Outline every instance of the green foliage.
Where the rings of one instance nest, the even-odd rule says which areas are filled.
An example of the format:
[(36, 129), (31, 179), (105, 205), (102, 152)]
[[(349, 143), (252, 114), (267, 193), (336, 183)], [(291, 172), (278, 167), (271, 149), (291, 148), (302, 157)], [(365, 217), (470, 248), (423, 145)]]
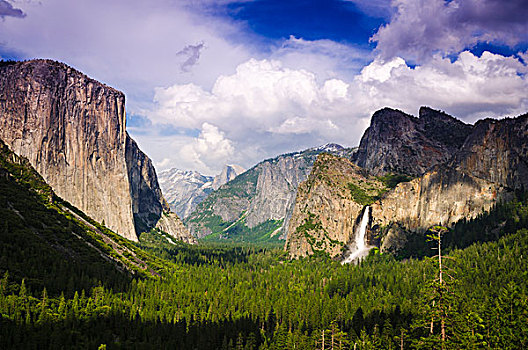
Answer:
[(284, 240), (279, 239), (280, 234), (278, 231), (282, 226), (284, 220), (268, 220), (250, 229), (246, 224), (244, 215), (241, 219), (223, 229), (222, 231), (206, 236), (200, 240), (201, 242), (246, 243), (259, 246), (276, 247), (282, 247), (284, 244)]
[[(324, 342), (325, 348), (392, 349), (413, 344), (419, 348), (424, 337), (433, 348), (437, 345), (433, 337), (426, 336), (424, 327), (410, 327), (421, 320), (428, 320), (434, 309), (426, 308), (431, 297), (438, 298), (439, 288), (433, 284), (436, 274), (434, 263), (425, 259), (399, 261), (389, 254), (371, 254), (358, 265), (342, 265), (322, 253), (301, 260), (288, 260), (284, 250), (214, 244), (189, 245), (169, 242), (164, 234), (154, 230), (142, 235), (139, 243), (133, 244), (118, 236), (58, 199), (50, 203), (50, 196), (30, 187), (23, 174), (19, 177), (0, 167), (0, 270), (0, 348), (79, 348), (96, 349), (103, 345), (110, 349), (173, 349), (320, 349)], [(449, 336), (452, 348), (524, 349), (528, 347), (528, 258), (528, 228), (500, 233), (498, 239), (471, 245), (462, 250), (454, 247), (449, 251), (449, 265), (456, 280), (449, 288), (448, 310), (454, 326)], [(503, 230), (524, 225), (525, 198), (501, 208), (512, 217), (500, 222)], [(317, 217), (309, 215), (302, 229), (310, 231), (318, 228)], [(474, 224), (492, 221), (484, 214)]]
[(363, 206), (372, 204), (372, 203), (378, 199), (376, 196), (372, 196), (367, 194), (367, 193), (364, 189), (357, 185), (349, 182), (348, 187), (349, 189), (352, 197), (355, 202)]
[(379, 180), (388, 188), (395, 188), (399, 183), (411, 181), (412, 179), (413, 178), (407, 175), (401, 174), (388, 173), (388, 174), (378, 177)]

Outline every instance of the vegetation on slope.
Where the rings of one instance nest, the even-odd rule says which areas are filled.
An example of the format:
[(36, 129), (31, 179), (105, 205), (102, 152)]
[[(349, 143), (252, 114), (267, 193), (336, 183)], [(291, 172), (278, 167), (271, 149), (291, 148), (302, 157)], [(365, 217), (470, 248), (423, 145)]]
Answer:
[[(283, 250), (219, 246), (193, 246), (171, 243), (163, 236), (151, 231), (138, 245), (123, 243), (130, 251), (146, 260), (149, 267), (158, 266), (157, 274), (108, 273), (118, 266), (91, 253), (90, 246), (72, 234), (72, 230), (88, 242), (90, 226), (67, 211), (34, 188), (1, 167), (2, 192), (9, 189), (8, 195), (2, 195), (0, 209), (9, 218), (8, 225), (0, 229), (2, 244), (12, 244), (11, 252), (3, 250), (0, 283), (0, 347), (5, 348), (85, 348), (93, 349), (105, 344), (109, 348), (234, 349), (319, 349), (324, 348), (345, 349), (374, 349), (417, 348), (440, 348), (438, 322), (434, 319), (433, 334), (423, 323), (431, 318), (431, 284), (438, 274), (433, 261), (408, 259), (400, 261), (387, 254), (371, 254), (361, 265), (342, 265), (322, 254), (299, 260), (288, 260)], [(498, 240), (473, 244), (462, 250), (453, 248), (444, 263), (455, 280), (450, 285), (448, 336), (443, 348), (522, 349), (528, 347), (528, 280), (525, 275), (528, 268), (528, 230), (524, 228), (506, 233)], [(518, 217), (511, 220), (521, 225), (528, 204), (523, 196), (513, 204)], [(70, 257), (63, 247), (68, 246), (86, 258)], [(474, 225), (496, 220), (483, 214)], [(16, 235), (23, 235), (25, 246), (17, 239)], [(506, 223), (503, 230), (516, 229)]]

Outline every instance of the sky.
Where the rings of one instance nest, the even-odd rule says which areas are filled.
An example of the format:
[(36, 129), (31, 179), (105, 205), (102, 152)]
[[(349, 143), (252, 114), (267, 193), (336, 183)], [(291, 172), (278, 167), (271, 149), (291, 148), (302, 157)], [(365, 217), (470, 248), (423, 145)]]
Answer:
[(174, 167), (214, 176), (226, 164), (238, 164), (248, 169), (263, 159), (332, 142), (348, 147), (357, 146), (373, 112), (386, 106), (416, 115), (420, 106), (431, 106), (471, 123), (481, 118), (514, 116), (528, 112), (528, 0), (237, 0), (0, 0), (0, 59), (49, 58), (64, 62), (90, 76), (126, 93), (127, 129), (146, 154), (152, 158), (158, 171)]

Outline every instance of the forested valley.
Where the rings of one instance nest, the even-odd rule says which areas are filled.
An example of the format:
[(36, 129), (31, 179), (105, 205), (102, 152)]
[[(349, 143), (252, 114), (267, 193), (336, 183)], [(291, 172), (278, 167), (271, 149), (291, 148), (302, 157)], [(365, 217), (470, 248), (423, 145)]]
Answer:
[[(134, 244), (119, 237), (96, 223), (75, 215), (23, 161), (13, 162), (9, 160), (12, 156), (5, 147), (0, 184), (1, 216), (6, 219), (0, 231), (1, 250), (0, 311), (0, 342), (3, 348), (32, 349), (104, 348), (111, 349), (324, 349), (522, 349), (527, 347), (528, 315), (528, 203), (526, 194), (520, 192), (514, 201), (497, 205), (490, 213), (484, 213), (474, 220), (462, 222), (444, 236), (447, 254), (444, 258), (445, 283), (439, 286), (437, 259), (425, 257), (434, 255), (425, 235), (409, 240), (411, 245), (400, 255), (381, 254), (376, 249), (360, 264), (343, 265), (321, 254), (298, 260), (290, 260), (282, 249), (238, 245), (202, 244), (196, 246), (170, 243), (161, 233), (154, 230), (141, 236), (140, 243)], [(132, 265), (130, 256), (139, 257), (145, 265)], [(120, 247), (111, 246), (101, 233), (119, 243)], [(463, 243), (462, 249), (456, 247), (454, 233)], [(89, 242), (97, 251), (82, 243), (81, 238)], [(105, 251), (116, 260), (102, 258)], [(408, 252), (413, 250), (420, 253), (412, 256)], [(442, 341), (442, 327), (446, 335)]]
[(0, 216), (4, 219), (0, 232), (0, 342), (2, 348), (35, 349), (101, 348), (116, 349), (150, 348), (211, 349), (479, 349), (522, 349), (527, 346), (528, 314), (527, 264), (528, 246), (528, 196), (520, 190), (511, 202), (498, 204), (488, 213), (483, 213), (475, 219), (461, 222), (445, 234), (444, 283), (438, 284), (439, 267), (431, 249), (436, 245), (424, 235), (414, 236), (399, 254), (381, 254), (375, 248), (361, 264), (343, 265), (323, 254), (292, 261), (282, 249), (243, 245), (200, 244), (196, 246), (170, 243), (162, 232), (154, 230), (142, 235), (139, 243), (133, 243), (118, 236), (59, 198), (25, 160), (15, 155), (2, 145), (0, 161)]

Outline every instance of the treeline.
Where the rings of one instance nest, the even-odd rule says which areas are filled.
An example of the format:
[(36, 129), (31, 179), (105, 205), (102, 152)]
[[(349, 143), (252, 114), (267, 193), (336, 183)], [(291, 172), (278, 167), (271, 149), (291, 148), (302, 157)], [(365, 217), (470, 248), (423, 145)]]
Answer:
[[(514, 202), (499, 204), (491, 213), (460, 224), (444, 236), (446, 245), (451, 247), (444, 263), (449, 282), (441, 288), (435, 282), (439, 273), (433, 259), (397, 259), (390, 255), (372, 253), (362, 264), (342, 266), (323, 254), (300, 260), (290, 261), (282, 250), (215, 245), (194, 247), (182, 244), (170, 245), (166, 239), (153, 232), (142, 238), (144, 242), (135, 246), (89, 221), (83, 222), (54, 203), (53, 195), (34, 174), (14, 165), (4, 166), (0, 157), (0, 216), (3, 220), (0, 228), (0, 347), (7, 349), (115, 348), (130, 349), (344, 349), (527, 349), (528, 311), (528, 232), (526, 228), (527, 198), (519, 195)], [(449, 235), (462, 234), (456, 242), (487, 241), (459, 249), (449, 243)], [(445, 319), (446, 339), (440, 342), (439, 314)], [(104, 239), (94, 233), (96, 229), (108, 236)], [(108, 244), (110, 238), (121, 245), (115, 247)], [(444, 314), (439, 313), (438, 305), (442, 305)]]
[[(110, 348), (157, 348), (162, 347), (212, 349), (321, 349), (323, 338), (327, 349), (333, 341), (334, 348), (379, 349), (396, 349), (403, 343), (405, 348), (424, 348), (422, 339), (435, 339), (438, 333), (429, 334), (429, 327), (421, 327), (420, 320), (429, 319), (427, 304), (427, 286), (435, 277), (435, 269), (431, 262), (411, 260), (401, 263), (389, 256), (373, 254), (359, 266), (344, 266), (323, 257), (294, 261), (280, 260), (274, 252), (261, 252), (248, 255), (248, 261), (219, 264), (168, 263), (168, 273), (161, 278), (133, 279), (125, 291), (117, 292), (102, 286), (75, 293), (72, 298), (49, 296), (46, 290), (28, 290), (23, 283), (12, 282), (7, 276), (2, 279), (0, 289), (1, 339), (6, 348), (61, 348), (57, 345), (92, 348), (103, 343)], [(447, 263), (456, 281), (453, 285), (448, 348), (522, 349), (527, 345), (528, 309), (527, 278), (528, 230), (521, 230), (496, 242), (474, 245), (464, 250), (453, 251)]]

